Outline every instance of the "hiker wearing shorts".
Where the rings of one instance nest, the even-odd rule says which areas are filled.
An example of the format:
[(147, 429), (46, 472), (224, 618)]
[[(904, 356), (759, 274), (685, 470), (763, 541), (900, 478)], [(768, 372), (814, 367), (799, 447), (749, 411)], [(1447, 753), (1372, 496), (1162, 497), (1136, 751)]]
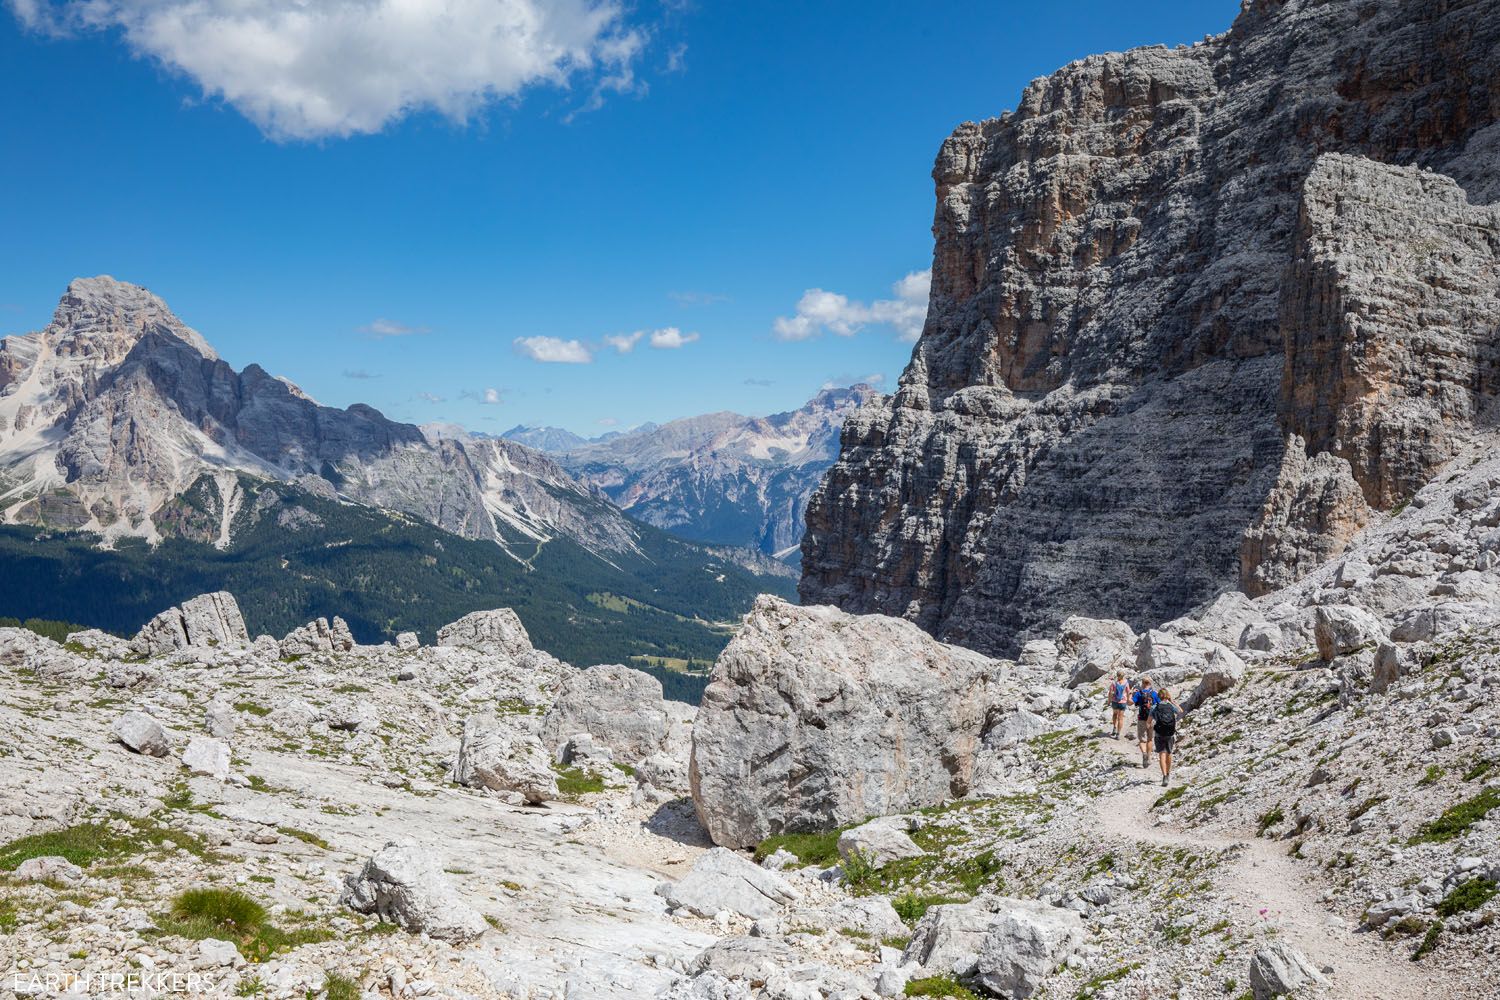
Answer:
[(1143, 677), (1131, 698), (1137, 710), (1136, 736), (1141, 754), (1141, 765), (1143, 769), (1149, 766), (1149, 759), (1151, 751), (1154, 721), (1152, 714), (1159, 701), (1158, 693), (1153, 689), (1150, 677)]
[(1162, 776), (1161, 786), (1168, 786), (1172, 765), (1172, 759), (1175, 747), (1177, 725), (1184, 714), (1165, 688), (1159, 691), (1159, 701), (1152, 713), (1154, 743)]
[(1125, 730), (1125, 713), (1132, 689), (1126, 679), (1126, 672), (1121, 670), (1116, 673), (1115, 679), (1108, 687), (1107, 700), (1111, 715), (1111, 720), (1114, 739), (1119, 740)]

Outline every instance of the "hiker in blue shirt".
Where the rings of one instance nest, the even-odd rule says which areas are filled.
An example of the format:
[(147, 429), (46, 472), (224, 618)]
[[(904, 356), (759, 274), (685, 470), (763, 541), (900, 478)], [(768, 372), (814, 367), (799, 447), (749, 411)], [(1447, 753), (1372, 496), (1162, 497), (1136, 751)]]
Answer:
[(1160, 699), (1153, 687), (1150, 677), (1143, 677), (1140, 682), (1131, 699), (1137, 710), (1136, 736), (1141, 754), (1141, 765), (1143, 769), (1149, 766), (1154, 721), (1152, 714)]
[(1131, 689), (1124, 670), (1118, 670), (1115, 676), (1115, 680), (1108, 686), (1107, 703), (1111, 713), (1113, 736), (1116, 740), (1120, 739), (1125, 728), (1125, 713), (1131, 694)]

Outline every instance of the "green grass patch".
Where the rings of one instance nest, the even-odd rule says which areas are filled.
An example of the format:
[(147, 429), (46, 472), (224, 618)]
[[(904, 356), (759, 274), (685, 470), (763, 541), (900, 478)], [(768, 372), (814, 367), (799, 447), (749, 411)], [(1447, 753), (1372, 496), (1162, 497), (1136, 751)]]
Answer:
[(1434, 784), (1444, 776), (1445, 770), (1437, 765), (1429, 765), (1424, 774), (1416, 783), (1417, 787), (1426, 787)]
[(264, 717), (270, 714), (271, 709), (255, 703), (246, 701), (234, 703), (234, 707), (237, 711), (250, 714), (259, 717)]
[(1472, 781), (1480, 779), (1489, 773), (1493, 767), (1493, 761), (1484, 760), (1476, 762), (1463, 776), (1463, 781)]
[(15, 929), (19, 921), (19, 916), (15, 904), (8, 899), (0, 898), (0, 933), (9, 933)]
[(140, 819), (124, 820), (129, 832), (121, 832), (102, 822), (83, 823), (57, 831), (27, 836), (0, 846), (0, 871), (12, 871), (27, 859), (49, 856), (59, 856), (80, 867), (88, 867), (97, 861), (110, 860), (145, 853), (151, 848), (163, 848), (169, 845), (182, 849), (202, 859), (211, 860), (218, 857), (194, 836)]
[(754, 850), (754, 859), (759, 863), (780, 849), (795, 855), (803, 866), (828, 867), (838, 862), (837, 840), (846, 827), (822, 833), (788, 833), (775, 835), (762, 841)]
[(570, 767), (554, 764), (553, 769), (557, 775), (557, 783), (560, 794), (567, 796), (577, 796), (604, 791), (605, 785), (603, 777), (595, 772), (576, 767)]
[(1484, 877), (1474, 877), (1463, 882), (1450, 891), (1437, 905), (1436, 911), (1440, 916), (1448, 917), (1478, 909), (1500, 892), (1495, 881)]
[(1168, 792), (1162, 794), (1154, 803), (1152, 808), (1155, 809), (1171, 803), (1180, 798), (1186, 793), (1188, 786), (1184, 784), (1171, 787)]
[(277, 830), (279, 834), (284, 835), (324, 850), (329, 850), (330, 846), (323, 838), (310, 832), (287, 826), (278, 826)]
[(1374, 807), (1387, 800), (1389, 797), (1383, 794), (1370, 797), (1351, 809), (1348, 814), (1348, 819), (1352, 821), (1362, 816)]
[(333, 936), (330, 932), (316, 928), (302, 928), (286, 931), (269, 922), (266, 910), (258, 901), (236, 890), (208, 888), (189, 890), (178, 895), (173, 901), (170, 911), (157, 920), (162, 932), (194, 940), (217, 939), (232, 941), (246, 959), (253, 962), (264, 962), (275, 954), (298, 946), (327, 940)]
[(940, 975), (909, 980), (905, 987), (905, 995), (909, 997), (924, 997), (957, 998), (957, 1000), (979, 1000), (978, 995), (949, 975)]
[(1105, 987), (1126, 977), (1133, 971), (1140, 967), (1140, 963), (1131, 963), (1114, 970), (1096, 976), (1085, 983), (1076, 995), (1076, 1000), (1093, 1000), (1103, 991)]
[(1500, 793), (1487, 788), (1475, 797), (1453, 805), (1437, 818), (1423, 825), (1415, 836), (1410, 839), (1409, 844), (1448, 842), (1459, 837), (1472, 825), (1482, 819), (1500, 804)]

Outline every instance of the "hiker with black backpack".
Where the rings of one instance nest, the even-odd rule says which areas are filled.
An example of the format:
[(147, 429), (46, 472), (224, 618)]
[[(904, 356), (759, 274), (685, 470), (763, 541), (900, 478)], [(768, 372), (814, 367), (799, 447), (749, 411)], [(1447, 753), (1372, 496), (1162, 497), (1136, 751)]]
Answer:
[(1120, 739), (1125, 729), (1125, 710), (1132, 691), (1124, 670), (1118, 670), (1115, 679), (1109, 686), (1107, 696), (1107, 704), (1111, 714), (1111, 721), (1114, 740)]
[(1179, 722), (1183, 715), (1182, 711), (1172, 698), (1169, 691), (1164, 688), (1159, 691), (1159, 701), (1152, 712), (1155, 749), (1158, 755), (1159, 765), (1162, 775), (1162, 786), (1167, 786), (1169, 782), (1177, 728)]
[(1137, 710), (1137, 719), (1136, 734), (1141, 754), (1141, 768), (1148, 767), (1151, 747), (1153, 720), (1152, 712), (1160, 701), (1149, 677), (1143, 677), (1131, 698)]

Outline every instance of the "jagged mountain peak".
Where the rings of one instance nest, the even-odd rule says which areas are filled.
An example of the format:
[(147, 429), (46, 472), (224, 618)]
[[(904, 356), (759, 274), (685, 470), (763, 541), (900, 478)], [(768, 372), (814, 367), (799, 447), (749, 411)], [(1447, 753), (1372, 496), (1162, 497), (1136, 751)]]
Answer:
[(148, 331), (170, 335), (188, 344), (207, 359), (215, 360), (219, 356), (202, 336), (179, 319), (163, 300), (145, 288), (104, 275), (72, 279), (58, 304), (52, 322), (43, 333), (52, 337), (54, 350), (60, 354), (88, 352), (88, 348), (103, 342), (127, 351)]

